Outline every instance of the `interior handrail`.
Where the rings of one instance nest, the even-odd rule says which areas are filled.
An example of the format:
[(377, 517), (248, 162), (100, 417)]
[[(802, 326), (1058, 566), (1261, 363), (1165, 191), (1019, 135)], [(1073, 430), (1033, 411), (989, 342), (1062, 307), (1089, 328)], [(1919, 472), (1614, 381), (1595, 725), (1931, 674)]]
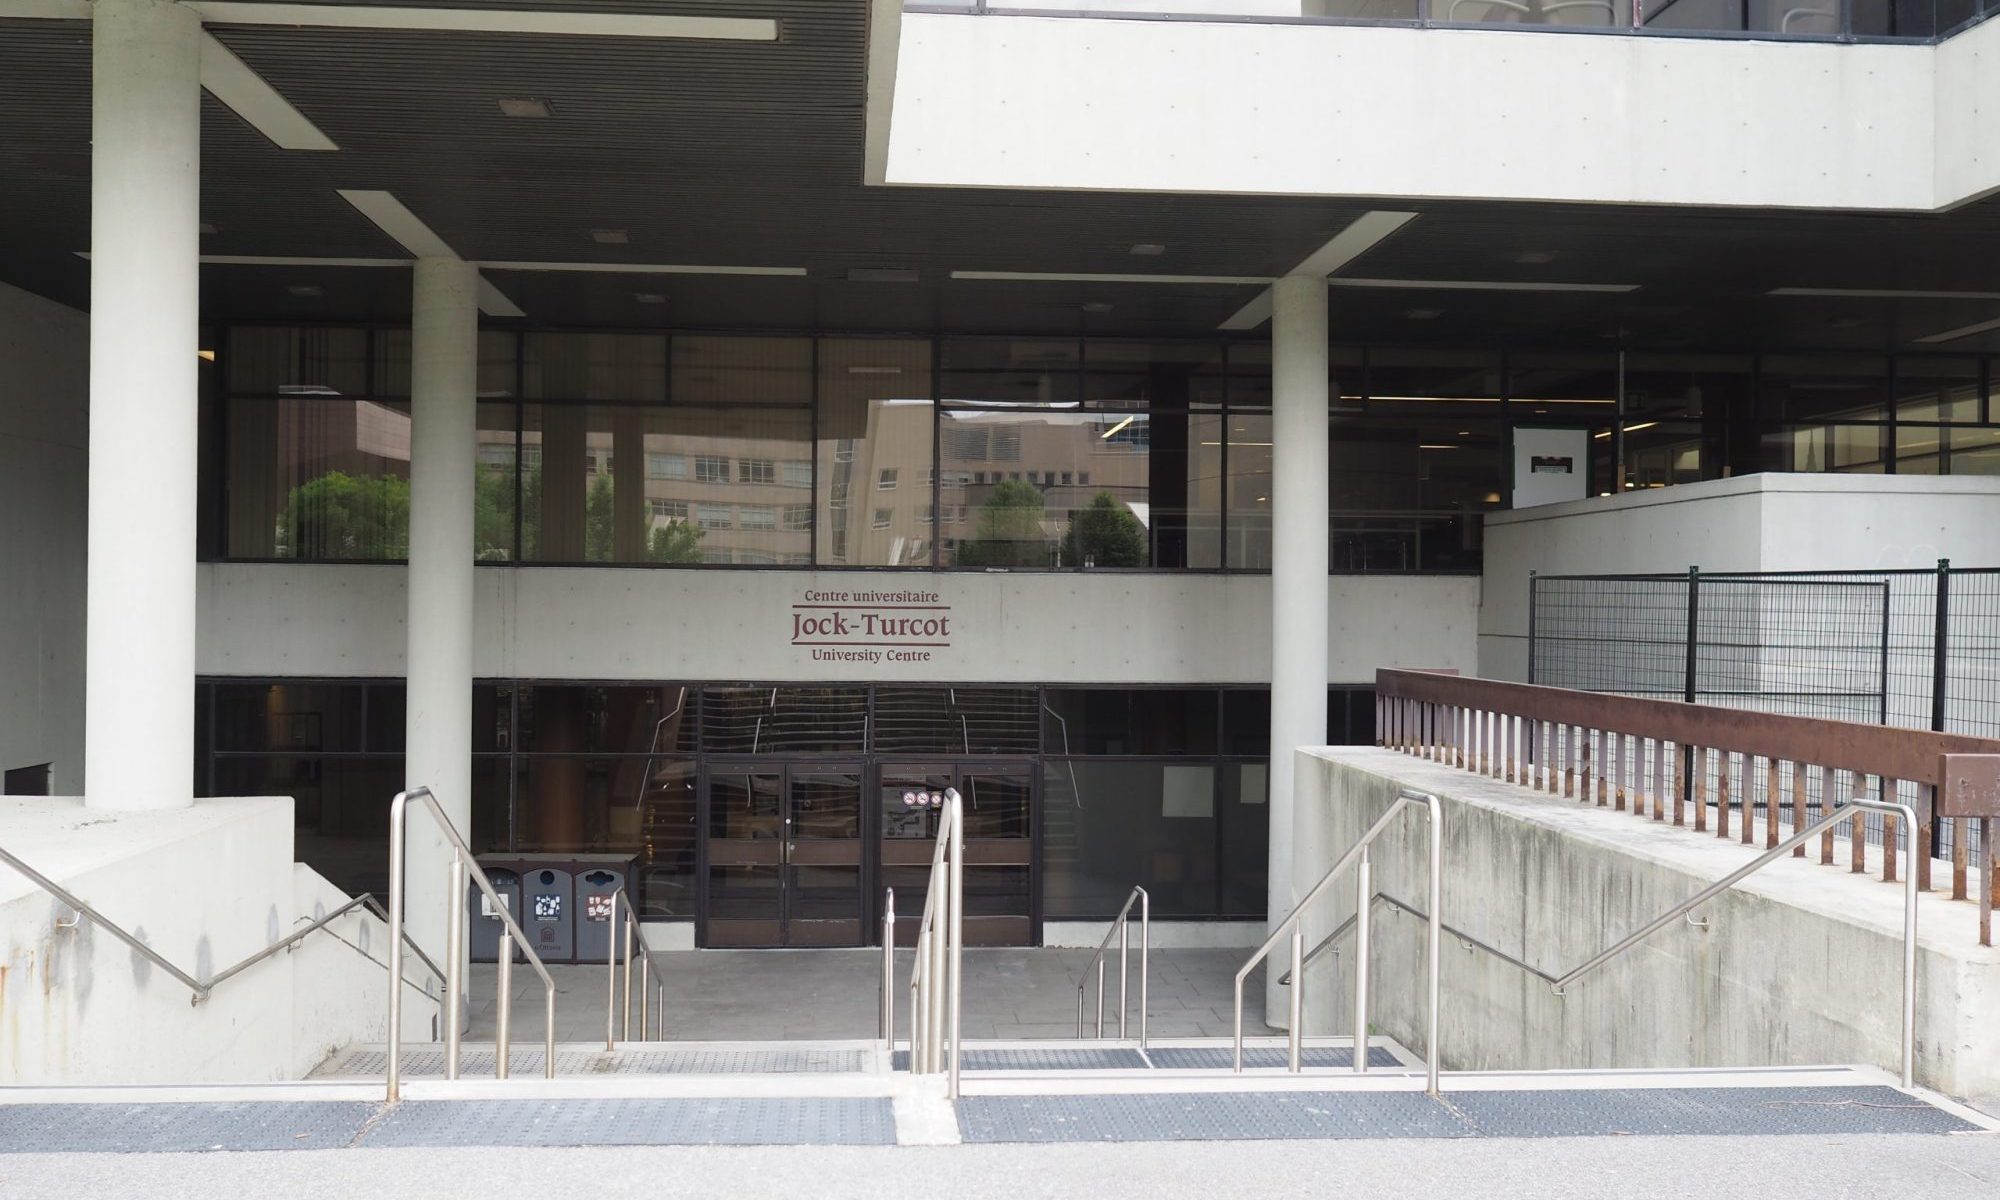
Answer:
[[(404, 935), (406, 847), (408, 812), (412, 799), (428, 812), (453, 851), (448, 876), (444, 1018), (446, 1079), (457, 1079), (460, 1042), (459, 1012), (462, 1006), (465, 973), (466, 879), (471, 878), (502, 921), (505, 933), (497, 953), (498, 977), (495, 1077), (506, 1078), (509, 1070), (510, 974), (513, 955), (509, 941), (519, 945), (527, 962), (543, 982), (545, 993), (545, 1077), (555, 1077), (555, 982), (515, 918), (428, 787), (418, 787), (396, 793), (390, 809), (389, 921), (391, 945), (400, 944)], [(399, 1099), (400, 1081), (402, 955), (390, 955), (386, 1097), (391, 1103)]]
[(1118, 1037), (1125, 1038), (1127, 1025), (1127, 959), (1130, 913), (1135, 902), (1140, 904), (1140, 957), (1138, 1045), (1143, 1050), (1147, 1044), (1147, 1024), (1150, 936), (1150, 898), (1144, 887), (1134, 886), (1114, 918), (1091, 961), (1085, 965), (1077, 990), (1077, 1038), (1084, 1037), (1085, 995), (1092, 969), (1096, 970), (1097, 998), (1095, 1037), (1103, 1037), (1105, 985), (1105, 961), (1113, 936), (1117, 936), (1119, 944), (1119, 982)]
[[(606, 1050), (614, 1050), (619, 1039), (631, 1041), (632, 995), (632, 964), (636, 956), (641, 965), (640, 994), (640, 1041), (649, 1041), (652, 1030), (650, 996), (656, 987), (660, 996), (659, 1012), (663, 1028), (665, 1017), (665, 985), (653, 962), (652, 950), (645, 944), (642, 928), (626, 887), (621, 885), (612, 895), (607, 934), (607, 973)], [(621, 934), (624, 946), (623, 1033), (617, 1032), (619, 945)]]
[[(281, 951), (293, 946), (357, 908), (369, 907), (379, 916), (387, 917), (369, 894), (364, 893), (219, 972), (203, 983), (95, 908), (6, 849), (0, 847), (0, 860), (75, 913), (78, 919), (88, 918), (96, 927), (104, 929), (153, 964), (160, 967), (190, 991), (190, 1006), (198, 1006), (208, 1000), (217, 986)], [(442, 972), (411, 943), (405, 942), (425, 960), (436, 978), (443, 980)], [(72, 928), (75, 921), (62, 924)]]
[[(1350, 869), (1358, 866), (1357, 914), (1367, 914), (1373, 894), (1368, 851), (1372, 844), (1409, 805), (1423, 805), (1429, 819), (1429, 899), (1431, 910), (1426, 951), (1428, 1004), (1426, 1061), (1428, 1094), (1439, 1094), (1438, 1034), (1439, 1024), (1439, 914), (1441, 907), (1442, 809), (1438, 796), (1403, 788), (1393, 803), (1324, 874), (1237, 971), (1234, 981), (1234, 1027), (1233, 1068), (1240, 1073), (1243, 1068), (1243, 995), (1246, 976), (1268, 957), (1280, 940), (1289, 937), (1292, 952), (1288, 1068), (1295, 1073), (1301, 1069), (1302, 1052), (1304, 937), (1302, 924), (1307, 911)], [(1353, 1069), (1360, 1074), (1368, 1069), (1368, 921), (1359, 921), (1354, 1016)]]

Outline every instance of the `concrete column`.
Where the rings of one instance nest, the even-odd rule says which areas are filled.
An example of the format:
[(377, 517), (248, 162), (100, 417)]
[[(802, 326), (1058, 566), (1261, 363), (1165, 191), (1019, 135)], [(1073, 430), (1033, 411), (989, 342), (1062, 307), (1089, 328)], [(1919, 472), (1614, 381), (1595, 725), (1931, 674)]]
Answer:
[(98, 0), (93, 30), (90, 408), (84, 785), (88, 806), (111, 809), (164, 809), (191, 805), (196, 619), (199, 145), (199, 22), (192, 10), (157, 0)]
[[(1299, 890), (1313, 881), (1292, 879), (1294, 750), (1325, 743), (1328, 687), (1329, 379), (1327, 286), (1324, 277), (1307, 275), (1281, 278), (1273, 286), (1272, 662), (1268, 896), (1269, 917), (1274, 923), (1292, 910)], [(1268, 1011), (1281, 1015), (1286, 1007), (1274, 1004)]]
[[(412, 329), (411, 511), (408, 572), (406, 778), (409, 787), (429, 786), (461, 835), (470, 838), (471, 705), (474, 599), (474, 529), (477, 343), (476, 270), (457, 259), (426, 258), (415, 266)], [(430, 954), (441, 955), (445, 946), (446, 850), (431, 821), (413, 816), (407, 864), (407, 918), (412, 935)]]

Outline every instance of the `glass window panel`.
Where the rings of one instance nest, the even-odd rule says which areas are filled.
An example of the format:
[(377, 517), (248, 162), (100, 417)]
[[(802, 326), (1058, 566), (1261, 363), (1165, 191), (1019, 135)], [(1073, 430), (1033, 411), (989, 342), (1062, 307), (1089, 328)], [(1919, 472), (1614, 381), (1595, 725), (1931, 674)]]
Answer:
[[(506, 331), (482, 330), (478, 336), (477, 395), (482, 400), (512, 399), (516, 394), (518, 382), (516, 334)], [(410, 377), (411, 332), (406, 329), (378, 331), (375, 336), (375, 394), (384, 397), (409, 397), (411, 385)]]
[(782, 889), (781, 874), (784, 868), (774, 865), (714, 865), (709, 868), (708, 897), (710, 919), (777, 921), (781, 917)]
[(874, 746), (880, 753), (955, 754), (1033, 754), (1038, 748), (1039, 721), (1036, 694), (1032, 689), (903, 687), (883, 685), (875, 689)]
[(1268, 763), (1262, 762), (1228, 762), (1220, 766), (1221, 814), (1221, 908), (1220, 917), (1264, 919), (1268, 909), (1267, 878), (1269, 847)]
[[(769, 561), (810, 552), (811, 530), (781, 527), (776, 521), (746, 525), (734, 519), (736, 503), (769, 508), (794, 495), (782, 482), (741, 482), (732, 467), (739, 459), (768, 460), (805, 454), (810, 435), (810, 411), (749, 406), (730, 409), (675, 406), (670, 407), (529, 405), (525, 409), (522, 457), (522, 555), (528, 561), (670, 563), (729, 562), (738, 555)], [(648, 478), (647, 456), (670, 455), (685, 457), (693, 467), (693, 480)], [(678, 505), (692, 505), (693, 516), (678, 516)]]
[(507, 752), (513, 749), (513, 701), (516, 689), (511, 683), (475, 684), (473, 691), (473, 730), (472, 747), (474, 752)]
[(2000, 475), (2000, 429), (1981, 428), (1953, 430), (1951, 440), (1950, 473), (1957, 475)]
[(535, 684), (518, 689), (518, 751), (526, 753), (562, 753), (585, 752), (642, 755), (694, 750), (696, 726), (692, 690), (680, 685), (632, 686), (565, 684)]
[(708, 787), (710, 837), (727, 840), (777, 840), (783, 834), (783, 777), (779, 773), (716, 769), (711, 771)]
[[(215, 759), (215, 790), (223, 796), (290, 796), (294, 801), (294, 855), (347, 893), (387, 894), (388, 817), (391, 800), (404, 785), (402, 757), (351, 758), (281, 755), (219, 756)], [(475, 851), (491, 850), (492, 846), (473, 833)], [(485, 807), (475, 808), (475, 829), (491, 827), (478, 819)]]
[[(676, 336), (672, 343), (672, 400), (677, 405), (713, 405), (726, 408), (745, 406), (809, 406), (813, 394), (812, 340), (807, 338)], [(803, 457), (796, 453), (778, 457)]]
[[(942, 795), (945, 789), (955, 786), (955, 774), (948, 765), (900, 765), (883, 765), (880, 772), (880, 792), (882, 818), (881, 837), (890, 840), (922, 840), (936, 838), (941, 809), (928, 803), (928, 796)], [(923, 894), (923, 883), (919, 881), (916, 892)]]
[(642, 820), (649, 781), (648, 760), (643, 756), (539, 755), (513, 759), (519, 773), (515, 801), (517, 850), (524, 852), (554, 854), (609, 853), (639, 855), (642, 845)]
[(757, 753), (862, 751), (867, 725), (867, 690), (863, 688), (767, 687), (710, 687), (703, 690), (701, 716), (702, 744), (706, 753)]
[(234, 395), (309, 397), (358, 397), (368, 395), (367, 361), (368, 333), (365, 329), (312, 327), (238, 327), (228, 330), (226, 366), (229, 392)]
[(1885, 420), (1889, 380), (1888, 359), (1876, 356), (1850, 355), (1769, 355), (1761, 360), (1759, 378), (1763, 412), (1779, 415), (1788, 420), (1865, 421)]
[(1330, 566), (1335, 571), (1422, 571), (1478, 569), (1483, 514), (1501, 507), (1505, 474), (1503, 448), (1504, 427), (1493, 412), (1467, 409), (1448, 419), (1407, 417), (1391, 413), (1335, 414), (1330, 427)]
[(947, 405), (958, 402), (1027, 407), (1078, 407), (1081, 344), (1074, 339), (949, 338), (942, 345), (941, 396)]
[[(860, 519), (870, 486), (880, 491), (884, 480), (928, 480), (932, 465), (934, 422), (929, 341), (889, 339), (825, 339), (820, 343), (818, 457), (819, 562), (834, 566), (930, 565), (931, 532), (921, 527), (916, 505), (892, 509), (886, 523)], [(928, 484), (919, 493), (928, 502)], [(798, 486), (789, 473), (786, 486)]]
[[(365, 699), (365, 724), (363, 748), (369, 751), (403, 753), (407, 736), (406, 689), (402, 682), (364, 685)], [(493, 689), (475, 687), (475, 696)]]
[(1880, 473), (1884, 470), (1884, 444), (1887, 427), (1880, 425), (1811, 425), (1782, 431), (1766, 438), (1767, 453), (1776, 471)]
[(941, 503), (968, 508), (967, 523), (947, 546), (946, 565), (993, 568), (1134, 567), (1150, 565), (1150, 416), (1130, 415), (946, 409), (941, 415), (942, 472), (949, 483), (941, 493)]
[(1219, 693), (1209, 688), (1180, 689), (1049, 689), (1044, 692), (1044, 743), (1049, 753), (1100, 755), (1156, 755), (1211, 754), (1216, 750)]
[(693, 760), (660, 758), (646, 764), (640, 822), (642, 847), (639, 871), (641, 883), (640, 903), (647, 918), (692, 919), (695, 914), (697, 851), (696, 764)]
[(1568, 354), (1546, 354), (1526, 353), (1512, 355), (1508, 363), (1509, 399), (1532, 410), (1543, 409), (1564, 420), (1589, 420), (1616, 412), (1618, 391), (1618, 365), (1616, 353)]
[(666, 337), (654, 334), (568, 333), (527, 333), (522, 346), (523, 392), (527, 398), (575, 401), (619, 401), (657, 403), (666, 399)]
[[(1413, 412), (1447, 412), (1473, 406), (1497, 408), (1502, 394), (1502, 364), (1498, 353), (1475, 350), (1422, 349), (1370, 347), (1366, 356), (1366, 393), (1371, 410), (1406, 407)], [(1341, 393), (1344, 401), (1349, 393), (1343, 386)]]
[(288, 753), (353, 752), (367, 749), (363, 724), (365, 685), (340, 683), (247, 683), (219, 682), (215, 684), (215, 749), (226, 751), (280, 751)]
[(794, 769), (789, 782), (792, 826), (790, 837), (799, 840), (851, 840), (861, 837), (862, 793), (860, 776), (852, 771), (815, 771)]
[(239, 397), (227, 402), (227, 520), (229, 557), (246, 558), (400, 560), (407, 557), (409, 501), (410, 421), (407, 405), (340, 399), (291, 397), (270, 399)]
[(1222, 753), (1235, 755), (1268, 755), (1270, 742), (1270, 693), (1263, 689), (1227, 689), (1222, 692), (1223, 736)]
[(518, 453), (513, 404), (481, 404), (477, 410), (475, 498), (475, 558), (480, 561), (509, 561), (515, 557), (516, 517), (519, 483), (517, 464)]
[(1933, 475), (1944, 473), (1944, 456), (1953, 432), (1948, 426), (1922, 426), (1900, 425), (1896, 430), (1896, 470), (1898, 474)]
[(1214, 916), (1216, 909), (1216, 821), (1213, 765), (1137, 763), (1066, 758), (1045, 763), (1043, 835), (1043, 912), (1047, 919), (1106, 919), (1114, 915), (1133, 885), (1146, 887), (1154, 917)]
[(1227, 566), (1240, 570), (1269, 570), (1271, 566), (1271, 543), (1272, 419), (1267, 413), (1232, 411), (1228, 415), (1227, 479), (1226, 484)]
[(1169, 410), (1222, 407), (1224, 386), (1221, 343), (1206, 342), (1147, 343), (1089, 339), (1084, 345), (1083, 401), (1093, 408)]
[(1010, 771), (994, 770), (989, 771), (969, 770), (964, 773), (961, 783), (967, 837), (983, 839), (1025, 839), (1031, 836), (1031, 801), (1033, 781), (1028, 769)]
[(1898, 420), (1913, 422), (1974, 423), (1981, 421), (1981, 361), (1974, 357), (1936, 356), (1903, 356), (1896, 359), (1894, 384)]

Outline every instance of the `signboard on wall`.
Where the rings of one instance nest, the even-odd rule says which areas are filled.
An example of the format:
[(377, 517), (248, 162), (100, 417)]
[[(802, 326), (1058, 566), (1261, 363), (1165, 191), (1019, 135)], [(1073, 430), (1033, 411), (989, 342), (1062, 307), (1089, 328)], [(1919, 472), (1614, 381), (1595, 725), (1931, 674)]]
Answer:
[(1513, 508), (1518, 509), (1585, 498), (1588, 494), (1590, 430), (1582, 428), (1518, 427), (1514, 430)]
[(812, 661), (860, 663), (929, 663), (952, 645), (953, 627), (952, 606), (941, 602), (938, 592), (922, 590), (838, 590), (810, 589), (800, 593), (790, 610), (790, 644), (810, 650)]

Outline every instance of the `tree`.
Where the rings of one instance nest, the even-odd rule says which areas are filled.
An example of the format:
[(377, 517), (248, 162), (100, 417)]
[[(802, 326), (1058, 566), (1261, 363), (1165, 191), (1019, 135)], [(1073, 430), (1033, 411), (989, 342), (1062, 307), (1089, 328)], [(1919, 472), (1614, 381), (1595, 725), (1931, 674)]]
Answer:
[(302, 559), (406, 559), (408, 555), (410, 503), (409, 480), (388, 476), (355, 476), (333, 471), (293, 488), (279, 517), (277, 553), (282, 557)]
[(475, 493), (475, 557), (480, 560), (507, 560), (513, 556), (515, 527), (515, 475), (511, 468), (482, 466), (476, 478)]
[(615, 558), (615, 516), (612, 478), (608, 475), (600, 474), (593, 478), (587, 494), (585, 512), (585, 560), (595, 562), (610, 561)]
[(699, 544), (706, 531), (685, 521), (673, 520), (653, 527), (648, 537), (648, 559), (655, 562), (688, 563), (700, 561), (701, 553)]
[(959, 545), (956, 562), (968, 566), (1021, 567), (1044, 567), (1049, 565), (1049, 550), (1043, 529), (1044, 503), (1041, 492), (1033, 485), (1016, 479), (1000, 482), (979, 509), (976, 537)]
[(1074, 512), (1062, 545), (1062, 561), (1065, 566), (1140, 567), (1147, 565), (1147, 542), (1145, 529), (1136, 516), (1108, 491), (1099, 491), (1086, 508)]

